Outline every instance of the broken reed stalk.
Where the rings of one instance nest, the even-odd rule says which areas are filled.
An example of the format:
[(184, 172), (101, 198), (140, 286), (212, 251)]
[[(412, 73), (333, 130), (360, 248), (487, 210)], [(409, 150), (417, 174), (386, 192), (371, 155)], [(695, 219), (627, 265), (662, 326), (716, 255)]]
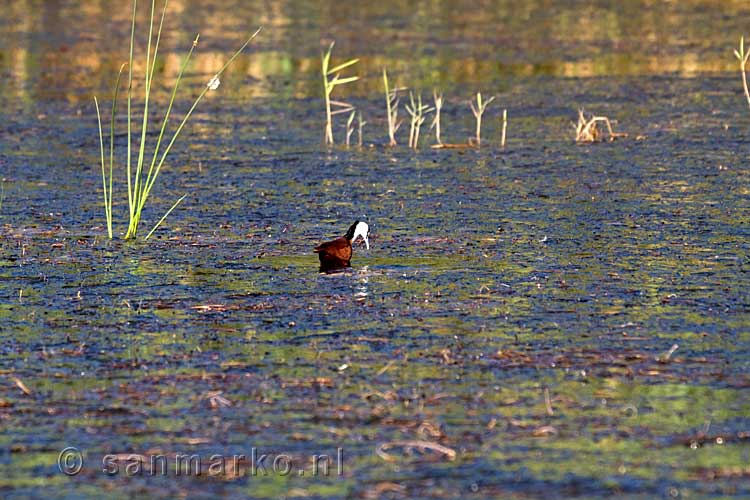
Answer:
[(670, 348), (670, 349), (655, 358), (657, 362), (661, 363), (665, 363), (669, 362), (670, 358), (679, 347), (679, 345), (677, 344), (673, 344)]
[(421, 94), (418, 94), (416, 102), (412, 92), (409, 92), (410, 104), (406, 104), (406, 110), (411, 117), (411, 121), (409, 141), (409, 147), (416, 150), (418, 147), (420, 132), (421, 127), (425, 120), (427, 115), (434, 110), (434, 108), (422, 103)]
[[(342, 113), (346, 113), (355, 110), (351, 104), (341, 101), (335, 101), (331, 100), (331, 95), (334, 89), (338, 86), (353, 82), (359, 80), (358, 76), (345, 77), (341, 78), (340, 71), (356, 64), (359, 60), (358, 58), (349, 60), (332, 68), (329, 68), (331, 56), (335, 42), (332, 42), (326, 52), (322, 54), (321, 67), (324, 86), (324, 90), (326, 119), (325, 132), (325, 144), (330, 146), (334, 144), (332, 128), (332, 116)], [(339, 108), (332, 112), (332, 106)]]
[(487, 107), (495, 98), (494, 96), (483, 102), (482, 96), (479, 91), (476, 95), (476, 106), (472, 100), (470, 103), (471, 109), (476, 119), (475, 147), (480, 147), (481, 143), (481, 131), (482, 117)]
[[(127, 154), (126, 169), (128, 193), (129, 221), (125, 239), (136, 238), (142, 212), (167, 157), (185, 125), (199, 103), (208, 91), (217, 89), (220, 82), (219, 78), (234, 60), (260, 32), (260, 28), (235, 52), (218, 72), (213, 76), (194, 102), (176, 129), (164, 151), (160, 153), (162, 143), (176, 95), (185, 70), (199, 39), (197, 35), (181, 67), (170, 98), (153, 151), (148, 171), (144, 172), (146, 156), (147, 134), (149, 126), (149, 104), (158, 51), (168, 0), (164, 3), (155, 41), (153, 31), (156, 0), (152, 0), (149, 21), (148, 40), (146, 52), (143, 113), (137, 163), (133, 167), (132, 142), (132, 101), (134, 48), (137, 6), (137, 0), (133, 0), (129, 57), (128, 64), (127, 117)], [(114, 132), (117, 95), (124, 65), (120, 69), (114, 93), (110, 126), (110, 155), (109, 176), (105, 173), (104, 145), (98, 101), (95, 96), (95, 103), (99, 127), (100, 149), (105, 212), (109, 238), (113, 238), (112, 225), (112, 204), (113, 190), (112, 186), (114, 155)], [(170, 208), (145, 237), (146, 241), (166, 218), (186, 196), (182, 196)]]
[(501, 143), (501, 148), (505, 148), (506, 141), (507, 121), (507, 109), (504, 109), (503, 112), (502, 124)]
[(550, 392), (548, 387), (544, 387), (544, 392), (545, 408), (548, 416), (553, 416), (554, 412), (551, 403)]
[(386, 68), (384, 66), (383, 71), (383, 76), (385, 95), (387, 110), (387, 117), (389, 140), (389, 145), (392, 146), (398, 145), (395, 139), (395, 134), (400, 127), (402, 122), (398, 120), (398, 115), (399, 99), (398, 92), (406, 89), (398, 88), (390, 89)]
[(358, 146), (361, 148), (363, 145), (363, 129), (367, 122), (362, 120), (362, 115), (361, 111), (359, 112), (358, 113)]
[(603, 133), (599, 131), (597, 123), (605, 123), (609, 134), (609, 141), (612, 141), (619, 137), (627, 137), (627, 133), (618, 133), (614, 132), (611, 122), (606, 116), (593, 116), (589, 119), (586, 119), (583, 109), (579, 109), (578, 123), (573, 125), (576, 130), (576, 142), (596, 142), (604, 139)]
[(435, 129), (436, 139), (436, 146), (442, 147), (443, 143), (441, 139), (441, 125), (440, 120), (442, 107), (444, 102), (442, 93), (438, 94), (434, 89), (433, 94), (435, 114), (431, 127)]
[(353, 123), (356, 113), (357, 112), (353, 110), (350, 115), (347, 121), (346, 130), (346, 136), (345, 145), (348, 150), (350, 146), (350, 138), (354, 131)]
[(740, 39), (739, 51), (734, 49), (734, 54), (740, 62), (740, 69), (741, 73), (744, 92), (749, 106), (750, 106), (750, 91), (748, 87), (746, 72), (746, 68), (748, 60), (750, 57), (750, 52), (745, 53), (744, 44), (744, 35)]

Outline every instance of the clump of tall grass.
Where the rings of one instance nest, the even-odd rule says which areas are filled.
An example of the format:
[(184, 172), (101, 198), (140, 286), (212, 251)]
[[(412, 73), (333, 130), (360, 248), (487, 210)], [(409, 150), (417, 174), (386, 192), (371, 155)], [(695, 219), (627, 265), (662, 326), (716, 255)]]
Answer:
[(399, 95), (398, 94), (400, 90), (405, 90), (405, 88), (396, 88), (390, 89), (386, 68), (384, 66), (383, 71), (383, 77), (386, 105), (389, 140), (389, 146), (396, 146), (395, 134), (403, 122), (398, 120)]
[[(178, 89), (188, 63), (199, 40), (199, 35), (196, 36), (180, 68), (179, 73), (171, 94), (168, 106), (163, 118), (150, 161), (146, 159), (147, 143), (146, 139), (150, 124), (149, 105), (160, 40), (168, 2), (165, 0), (156, 34), (154, 40), (154, 19), (156, 0), (151, 1), (146, 54), (143, 111), (137, 159), (134, 165), (132, 140), (133, 128), (132, 119), (133, 113), (132, 94), (137, 4), (137, 0), (132, 1), (132, 11), (131, 32), (128, 63), (122, 65), (118, 74), (112, 103), (109, 144), (109, 173), (106, 168), (104, 141), (98, 99), (94, 97), (99, 129), (100, 154), (103, 186), (103, 201), (109, 239), (113, 238), (112, 217), (115, 123), (117, 99), (124, 68), (128, 66), (127, 109), (127, 157), (126, 164), (129, 216), (129, 222), (125, 239), (136, 238), (143, 210), (170, 151), (190, 117), (207, 92), (218, 89), (221, 75), (235, 59), (260, 32), (260, 28), (248, 38), (245, 42), (212, 77), (195, 100), (173, 133), (166, 146), (162, 151), (162, 144)], [(187, 195), (183, 195), (170, 208), (153, 227), (144, 239), (148, 239)]]
[(417, 149), (420, 135), (420, 129), (426, 118), (426, 115), (433, 111), (435, 109), (427, 105), (423, 104), (421, 94), (418, 94), (416, 101), (414, 95), (411, 91), (409, 94), (410, 99), (410, 103), (406, 105), (406, 110), (411, 117), (411, 121), (409, 141), (409, 147), (413, 149)]
[[(323, 77), (326, 112), (325, 139), (326, 145), (334, 145), (332, 125), (332, 116), (342, 113), (353, 112), (354, 108), (351, 104), (341, 101), (335, 101), (331, 99), (331, 95), (334, 89), (338, 86), (353, 82), (358, 80), (359, 76), (341, 77), (340, 72), (345, 69), (355, 64), (360, 60), (357, 58), (349, 60), (332, 68), (329, 68), (333, 48), (335, 42), (332, 42), (326, 52), (322, 54), (321, 63), (322, 77)], [(338, 107), (335, 111), (332, 111), (332, 106)], [(347, 129), (347, 141), (349, 135)]]
[(740, 62), (740, 68), (744, 92), (749, 106), (750, 106), (750, 90), (748, 87), (746, 72), (746, 68), (748, 60), (750, 57), (750, 52), (745, 52), (744, 45), (744, 36), (740, 37), (739, 51), (735, 49), (734, 52), (735, 55)]
[(476, 120), (476, 126), (474, 144), (477, 148), (481, 146), (481, 128), (483, 115), (487, 107), (495, 98), (494, 96), (484, 101), (480, 92), (476, 93), (476, 106), (473, 101), (470, 101), (470, 106), (473, 114)]

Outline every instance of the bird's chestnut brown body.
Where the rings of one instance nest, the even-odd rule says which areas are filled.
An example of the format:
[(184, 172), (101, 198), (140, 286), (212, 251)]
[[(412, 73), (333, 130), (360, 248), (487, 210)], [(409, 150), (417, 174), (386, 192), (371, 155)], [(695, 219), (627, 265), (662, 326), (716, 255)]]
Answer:
[(369, 245), (368, 236), (369, 228), (365, 222), (356, 221), (349, 229), (345, 235), (336, 239), (320, 244), (314, 248), (314, 252), (318, 254), (320, 262), (320, 272), (326, 272), (351, 267), (351, 260), (353, 252), (352, 247), (352, 243), (359, 235), (363, 238), (368, 249)]
[(351, 259), (353, 251), (352, 250), (351, 242), (344, 237), (341, 237), (334, 240), (320, 244), (313, 250), (318, 254), (322, 270), (327, 270), (350, 267)]

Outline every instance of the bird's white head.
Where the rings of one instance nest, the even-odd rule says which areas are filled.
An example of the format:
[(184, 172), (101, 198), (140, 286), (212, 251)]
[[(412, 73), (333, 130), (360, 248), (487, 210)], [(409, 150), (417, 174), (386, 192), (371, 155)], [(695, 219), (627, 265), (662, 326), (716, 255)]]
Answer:
[(369, 228), (368, 224), (362, 221), (356, 221), (349, 229), (347, 233), (347, 239), (349, 239), (351, 243), (354, 243), (358, 237), (362, 237), (365, 243), (367, 249), (369, 250)]

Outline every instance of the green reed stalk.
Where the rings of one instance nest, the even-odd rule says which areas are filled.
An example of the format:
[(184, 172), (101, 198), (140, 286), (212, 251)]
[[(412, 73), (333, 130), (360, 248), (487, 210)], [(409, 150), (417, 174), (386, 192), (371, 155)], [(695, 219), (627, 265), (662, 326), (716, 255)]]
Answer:
[(145, 238), (147, 241), (154, 232), (179, 204), (183, 201), (187, 194), (185, 194), (175, 202), (172, 206), (162, 217), (154, 226), (149, 232)]
[(111, 220), (111, 214), (109, 208), (107, 186), (105, 167), (103, 135), (100, 111), (97, 98), (95, 95), (94, 99), (97, 116), (100, 148), (102, 179), (104, 192), (104, 203), (105, 215), (110, 239), (112, 238), (110, 222)]
[[(161, 20), (157, 34), (157, 39), (154, 48), (153, 59), (151, 59), (151, 45), (152, 41), (155, 0), (152, 0), (150, 12), (149, 35), (146, 54), (145, 77), (145, 85), (144, 108), (142, 119), (141, 136), (138, 159), (135, 175), (134, 184), (134, 202), (137, 208), (139, 204), (139, 197), (142, 191), (141, 186), (143, 165), (146, 141), (145, 141), (148, 128), (149, 110), (149, 106), (153, 73), (157, 57), (164, 17), (169, 0), (165, 0)], [(135, 236), (135, 227), (133, 236)]]
[(171, 112), (179, 85), (193, 52), (199, 41), (199, 35), (197, 35), (192, 44), (185, 59), (182, 64), (174, 87), (171, 94), (169, 104), (167, 110), (163, 119), (160, 131), (146, 178), (145, 186), (147, 187), (146, 197), (141, 198), (141, 202), (136, 209), (139, 217), (147, 196), (154, 179), (154, 170), (164, 134)]
[(125, 64), (120, 67), (116, 84), (114, 90), (110, 124), (109, 176), (108, 178), (105, 170), (104, 149), (101, 117), (98, 103), (98, 99), (94, 97), (98, 123), (100, 144), (101, 164), (103, 188), (103, 201), (108, 234), (109, 238), (113, 239), (112, 220), (112, 204), (114, 149), (114, 139), (115, 117), (116, 104), (122, 75)]
[[(137, 7), (137, 0), (133, 0), (130, 45), (128, 66), (127, 115), (127, 155), (126, 170), (129, 214), (129, 221), (125, 239), (131, 239), (136, 237), (143, 209), (170, 150), (193, 112), (208, 91), (216, 89), (220, 82), (219, 78), (235, 59), (260, 32), (260, 28), (234, 53), (224, 65), (211, 79), (193, 103), (174, 133), (166, 148), (162, 151), (161, 146), (179, 86), (191, 57), (200, 37), (195, 38), (182, 64), (163, 119), (148, 170), (145, 172), (146, 158), (146, 141), (149, 125), (149, 104), (163, 26), (169, 0), (164, 1), (160, 20), (154, 41), (154, 19), (156, 0), (151, 0), (147, 48), (146, 52), (144, 100), (140, 139), (136, 161), (134, 166), (132, 139), (133, 128), (132, 123), (133, 109), (132, 100), (134, 51)], [(95, 102), (99, 127), (100, 149), (105, 212), (109, 238), (113, 238), (112, 217), (115, 113), (119, 87), (125, 63), (120, 68), (114, 94), (110, 127), (110, 154), (109, 179), (105, 171), (104, 144), (98, 98)], [(166, 218), (184, 199), (184, 195), (172, 205), (147, 235), (147, 240)]]
[(108, 196), (107, 191), (105, 187), (105, 201), (108, 205), (108, 219), (107, 221), (109, 238), (112, 239), (112, 203), (113, 181), (114, 155), (114, 145), (116, 106), (123, 70), (126, 64), (122, 64), (120, 68), (114, 91), (110, 123), (110, 154), (109, 177)]
[[(139, 204), (137, 208), (135, 225), (137, 230), (137, 225), (140, 219), (141, 212), (165, 161), (171, 149), (183, 128), (194, 111), (207, 92), (216, 88), (214, 85), (218, 86), (219, 78), (235, 59), (260, 32), (262, 28), (259, 28), (231, 57), (212, 78), (196, 99), (187, 113), (179, 125), (163, 153), (156, 167), (153, 171), (153, 175), (150, 173), (139, 197)], [(184, 198), (184, 197), (177, 201), (151, 231), (149, 235), (161, 224), (163, 220)], [(176, 83), (168, 110), (171, 110), (174, 99), (174, 95), (182, 77), (182, 71)], [(154, 162), (161, 144), (161, 133), (154, 153)], [(197, 45), (198, 39), (197, 36), (192, 46)], [(164, 120), (165, 124), (168, 117), (167, 113)]]
[(128, 83), (127, 106), (127, 180), (128, 195), (129, 219), (132, 220), (134, 213), (133, 209), (134, 207), (132, 196), (131, 179), (131, 157), (132, 141), (131, 137), (132, 129), (131, 111), (132, 91), (133, 71), (134, 49), (134, 43), (136, 20), (137, 0), (133, 0), (132, 9), (131, 33), (129, 55), (128, 66), (129, 72)]
[(141, 134), (138, 156), (134, 179), (132, 185), (133, 193), (129, 196), (129, 200), (132, 200), (133, 205), (129, 207), (129, 212), (133, 214), (130, 218), (128, 229), (125, 238), (128, 239), (136, 236), (140, 215), (137, 210), (142, 192), (142, 174), (146, 143), (146, 136), (148, 129), (150, 95), (155, 62), (157, 57), (163, 22), (166, 10), (169, 0), (165, 0), (160, 23), (157, 34), (157, 39), (154, 47), (153, 60), (153, 64), (151, 57), (151, 48), (153, 36), (153, 28), (155, 4), (155, 0), (151, 0), (151, 5), (149, 23), (149, 32), (146, 55), (144, 98), (144, 107), (142, 119)]

